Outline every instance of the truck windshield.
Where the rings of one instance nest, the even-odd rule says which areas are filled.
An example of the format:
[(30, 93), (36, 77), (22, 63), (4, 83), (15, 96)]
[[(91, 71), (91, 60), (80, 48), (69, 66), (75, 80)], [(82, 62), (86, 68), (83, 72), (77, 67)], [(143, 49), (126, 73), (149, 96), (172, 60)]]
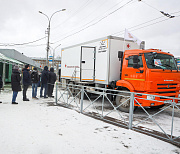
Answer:
[(145, 54), (146, 64), (147, 62), (147, 67), (153, 69), (162, 69), (177, 70), (177, 67), (174, 57), (166, 54), (154, 53), (145, 53), (144, 56)]

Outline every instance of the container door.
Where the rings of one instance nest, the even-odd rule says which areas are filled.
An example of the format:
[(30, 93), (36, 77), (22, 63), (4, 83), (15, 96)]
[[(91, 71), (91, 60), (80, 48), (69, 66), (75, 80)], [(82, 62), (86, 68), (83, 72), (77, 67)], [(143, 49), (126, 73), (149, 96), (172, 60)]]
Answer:
[(81, 81), (94, 81), (95, 77), (95, 47), (88, 47), (82, 46), (81, 49)]

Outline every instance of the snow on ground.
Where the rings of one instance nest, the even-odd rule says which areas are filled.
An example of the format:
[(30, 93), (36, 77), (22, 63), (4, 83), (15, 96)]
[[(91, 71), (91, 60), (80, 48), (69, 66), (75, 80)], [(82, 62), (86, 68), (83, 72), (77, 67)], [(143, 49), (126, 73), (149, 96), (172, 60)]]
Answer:
[[(33, 100), (31, 97), (31, 88), (28, 88), (28, 94), (29, 102), (22, 102), (22, 92), (19, 93), (17, 99), (18, 105), (12, 105), (11, 102), (12, 92), (8, 89), (0, 93), (0, 100), (4, 102), (0, 106), (0, 154), (57, 154), (61, 153), (63, 154), (80, 153), (78, 154), (91, 153), (119, 154), (128, 153), (137, 154), (141, 153), (146, 154), (153, 153), (163, 154), (180, 153), (180, 149), (178, 147), (146, 135), (122, 128), (88, 117), (75, 111), (58, 106), (51, 106), (49, 102), (54, 102), (54, 99), (50, 98), (46, 99), (42, 98), (38, 100)], [(39, 95), (39, 88), (38, 90), (38, 97)]]

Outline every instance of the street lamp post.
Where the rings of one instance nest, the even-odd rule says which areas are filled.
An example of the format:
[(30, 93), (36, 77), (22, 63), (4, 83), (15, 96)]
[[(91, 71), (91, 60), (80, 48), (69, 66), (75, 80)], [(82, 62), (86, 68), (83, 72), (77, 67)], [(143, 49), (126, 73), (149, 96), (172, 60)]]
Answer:
[(48, 66), (48, 58), (49, 50), (49, 46), (50, 32), (50, 26), (51, 20), (54, 15), (55, 14), (61, 11), (65, 11), (67, 9), (63, 9), (58, 11), (57, 11), (53, 13), (50, 17), (50, 18), (45, 14), (43, 12), (39, 11), (39, 13), (40, 13), (47, 17), (48, 21), (48, 27), (47, 31), (48, 33), (47, 46), (47, 53), (46, 62), (46, 66)]
[(57, 47), (61, 46), (61, 44), (60, 44), (54, 48), (53, 53), (53, 69), (54, 67), (54, 62), (55, 64), (54, 59), (55, 55), (55, 51)]

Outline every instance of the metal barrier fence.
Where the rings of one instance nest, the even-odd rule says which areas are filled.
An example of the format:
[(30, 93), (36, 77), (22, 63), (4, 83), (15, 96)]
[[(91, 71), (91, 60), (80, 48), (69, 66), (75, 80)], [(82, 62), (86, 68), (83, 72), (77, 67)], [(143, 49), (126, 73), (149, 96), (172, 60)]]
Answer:
[[(56, 104), (75, 110), (79, 112), (102, 120), (110, 123), (130, 129), (150, 135), (165, 141), (170, 142), (180, 147), (180, 128), (179, 130), (180, 122), (180, 103), (175, 102), (180, 102), (180, 98), (169, 97), (130, 92), (124, 91), (112, 90), (104, 88), (90, 87), (79, 85), (70, 84), (56, 83), (56, 96), (55, 98)], [(150, 100), (146, 98), (153, 98), (157, 97), (162, 98), (157, 102), (164, 102), (165, 106), (159, 109), (155, 109), (144, 107), (141, 105), (140, 101)], [(126, 113), (119, 110), (121, 107), (129, 105), (129, 113)], [(117, 98), (121, 98), (121, 103), (117, 105), (111, 100), (115, 100)], [(134, 110), (135, 108), (134, 103), (139, 105), (138, 109)], [(171, 99), (171, 101), (160, 101), (163, 99)], [(154, 101), (158, 100), (151, 100)]]

